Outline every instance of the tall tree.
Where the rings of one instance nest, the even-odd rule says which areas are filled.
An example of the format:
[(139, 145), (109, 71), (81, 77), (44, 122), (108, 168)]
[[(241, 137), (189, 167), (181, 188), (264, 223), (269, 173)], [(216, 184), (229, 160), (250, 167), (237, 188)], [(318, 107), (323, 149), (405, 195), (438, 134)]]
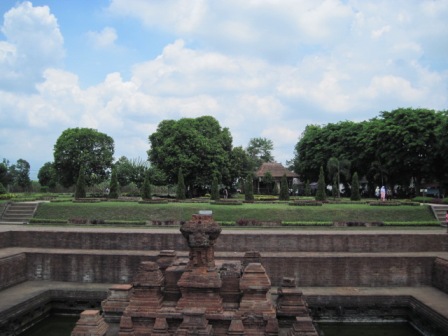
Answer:
[(85, 181), (86, 185), (90, 185), (104, 181), (108, 178), (112, 166), (114, 150), (114, 140), (109, 136), (96, 130), (87, 128), (74, 128), (65, 130), (58, 139), (54, 147), (54, 165), (59, 182), (65, 187), (70, 187), (76, 182), (81, 165), (85, 168)]
[(46, 186), (50, 188), (50, 189), (54, 189), (55, 188), (57, 184), (57, 180), (56, 173), (52, 162), (47, 162), (39, 169), (38, 176), (38, 180), (41, 186)]
[(345, 159), (339, 159), (331, 156), (327, 163), (327, 169), (330, 181), (333, 181), (333, 185), (337, 186), (336, 192), (336, 196), (340, 199), (340, 193), (341, 175), (345, 177), (346, 180), (348, 180), (350, 175), (350, 161)]
[(31, 181), (29, 176), (30, 172), (30, 165), (27, 161), (23, 159), (19, 159), (16, 164), (11, 166), (10, 168), (14, 179), (13, 183), (24, 190), (28, 190), (29, 189), (31, 185)]
[(273, 144), (272, 140), (263, 137), (254, 138), (250, 139), (249, 143), (246, 149), (252, 166), (252, 170), (256, 170), (260, 167), (262, 163), (267, 162), (271, 162), (275, 160), (272, 154)]
[(10, 172), (9, 167), (10, 167), (9, 162), (7, 159), (3, 158), (3, 160), (0, 164), (0, 183), (2, 183), (5, 188), (12, 183), (13, 179), (13, 178)]
[(175, 183), (179, 168), (182, 168), (185, 183), (192, 190), (194, 186), (203, 186), (210, 185), (214, 174), (219, 174), (223, 180), (228, 180), (230, 175), (230, 153), (232, 149), (232, 138), (228, 129), (220, 126), (217, 120), (210, 116), (205, 116), (194, 119), (188, 118), (184, 118), (177, 121), (173, 120), (165, 120), (160, 123), (156, 131), (148, 137), (151, 147), (148, 151), (148, 157), (153, 166), (164, 172), (167, 178), (167, 183)]

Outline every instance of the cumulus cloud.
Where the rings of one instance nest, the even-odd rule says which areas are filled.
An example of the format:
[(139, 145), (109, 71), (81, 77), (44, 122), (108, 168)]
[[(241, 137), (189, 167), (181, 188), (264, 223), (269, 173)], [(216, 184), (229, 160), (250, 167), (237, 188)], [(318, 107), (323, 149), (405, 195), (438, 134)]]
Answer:
[(98, 32), (92, 31), (87, 32), (87, 36), (94, 48), (106, 48), (113, 47), (116, 40), (118, 36), (114, 28), (110, 27), (105, 27), (102, 31)]
[(59, 66), (64, 56), (63, 41), (55, 16), (51, 14), (48, 6), (34, 7), (29, 1), (18, 4), (18, 5), (5, 13), (3, 23), (1, 30), (7, 41), (0, 41), (0, 69), (3, 75), (0, 79), (0, 89), (11, 90), (19, 90), (28, 91), (34, 89), (34, 84), (40, 81), (44, 70), (49, 67), (55, 66)]
[[(104, 75), (104, 80), (88, 87), (81, 87), (82, 77), (57, 65), (64, 58), (63, 41), (56, 19), (46, 6), (34, 8), (28, 1), (18, 5), (5, 14), (2, 30), (6, 40), (0, 41), (0, 124), (9, 126), (0, 130), (0, 139), (26, 127), (47, 138), (47, 146), (51, 148), (62, 131), (70, 127), (93, 127), (115, 138), (117, 156), (144, 157), (149, 145), (147, 139), (162, 120), (212, 115), (225, 127), (229, 127), (236, 145), (246, 146), (251, 138), (262, 136), (272, 139), (275, 147), (274, 156), (279, 162), (292, 158), (294, 145), (307, 124), (323, 124), (345, 119), (362, 120), (377, 116), (378, 112), (404, 106), (446, 109), (448, 105), (447, 91), (448, 69), (446, 58), (448, 45), (440, 42), (448, 40), (448, 3), (444, 1), (425, 2), (404, 0), (392, 1), (284, 0), (281, 5), (275, 1), (209, 1), (203, 0), (181, 1), (111, 0), (108, 11), (122, 20), (123, 16), (139, 20), (148, 32), (163, 31), (174, 37), (162, 47), (155, 57), (140, 58), (139, 63), (129, 64), (129, 73), (120, 73), (117, 68)], [(115, 47), (120, 29), (108, 21), (102, 30), (91, 30), (87, 35), (91, 43), (100, 48)], [(35, 150), (22, 155), (26, 158), (38, 155)], [(24, 152), (28, 145), (23, 143)]]

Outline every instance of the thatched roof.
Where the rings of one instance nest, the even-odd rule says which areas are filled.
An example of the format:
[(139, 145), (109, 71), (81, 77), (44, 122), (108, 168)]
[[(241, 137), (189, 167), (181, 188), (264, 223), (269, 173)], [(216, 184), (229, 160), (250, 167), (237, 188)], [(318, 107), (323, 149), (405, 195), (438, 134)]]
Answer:
[(282, 164), (275, 162), (266, 162), (268, 163), (263, 163), (256, 173), (255, 172), (256, 177), (263, 177), (268, 170), (274, 178), (280, 178), (285, 174), (287, 178), (288, 177), (297, 178), (299, 177), (296, 173), (292, 172), (285, 168)]

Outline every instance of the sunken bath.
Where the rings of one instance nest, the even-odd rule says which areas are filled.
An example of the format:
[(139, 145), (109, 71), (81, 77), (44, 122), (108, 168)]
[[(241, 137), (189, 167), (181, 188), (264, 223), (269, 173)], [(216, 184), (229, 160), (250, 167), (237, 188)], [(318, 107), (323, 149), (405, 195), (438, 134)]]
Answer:
[[(215, 264), (219, 274), (223, 264), (230, 264), (234, 261), (260, 263), (271, 283), (270, 295), (277, 310), (278, 291), (285, 278), (294, 279), (296, 287), (289, 287), (302, 292), (308, 303), (308, 311), (314, 322), (324, 321), (359, 320), (366, 321), (374, 319), (388, 321), (408, 320), (427, 329), (428, 334), (441, 335), (447, 330), (448, 284), (448, 235), (435, 232), (356, 232), (242, 231), (224, 231), (214, 245)], [(170, 229), (153, 231), (149, 230), (79, 229), (36, 228), (29, 227), (0, 231), (1, 256), (0, 263), (1, 290), (0, 335), (12, 335), (32, 324), (49, 311), (78, 312), (85, 309), (99, 309), (109, 290), (117, 284), (124, 286), (132, 284), (142, 262), (152, 262), (160, 266), (160, 258), (170, 259), (169, 253), (175, 253), (177, 261), (189, 260), (189, 247), (186, 240), (175, 230)], [(229, 299), (242, 294), (230, 291), (233, 287), (227, 283), (227, 295), (220, 304), (216, 277), (212, 277), (207, 296), (212, 298), (211, 309), (223, 307), (223, 313), (235, 302)], [(193, 289), (184, 301), (194, 302), (196, 293)], [(265, 315), (273, 317), (268, 304), (264, 303)], [(229, 320), (213, 330), (224, 330)], [(277, 320), (281, 332), (284, 323), (281, 318)], [(200, 252), (201, 257), (207, 261), (207, 253)], [(293, 325), (295, 320), (290, 319), (285, 326)], [(182, 319), (174, 323), (180, 325)]]

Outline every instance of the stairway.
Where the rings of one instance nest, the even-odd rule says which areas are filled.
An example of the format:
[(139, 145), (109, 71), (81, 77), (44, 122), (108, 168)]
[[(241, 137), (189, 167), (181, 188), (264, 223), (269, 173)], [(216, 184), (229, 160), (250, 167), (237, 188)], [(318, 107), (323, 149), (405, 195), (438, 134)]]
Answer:
[(431, 206), (433, 213), (436, 218), (442, 225), (446, 225), (446, 218), (445, 220), (446, 213), (448, 210), (448, 205), (440, 205), (432, 204)]
[(32, 217), (33, 217), (38, 205), (38, 202), (12, 202), (7, 205), (0, 218), (0, 224), (27, 224)]

